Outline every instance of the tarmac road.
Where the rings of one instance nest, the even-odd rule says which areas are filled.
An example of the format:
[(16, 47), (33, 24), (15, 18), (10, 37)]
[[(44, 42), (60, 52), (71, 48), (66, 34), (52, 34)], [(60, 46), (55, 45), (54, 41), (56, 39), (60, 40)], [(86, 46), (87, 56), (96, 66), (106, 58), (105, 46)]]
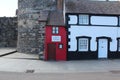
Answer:
[(0, 80), (120, 80), (120, 73), (105, 72), (93, 72), (79, 73), (19, 73), (5, 72), (0, 72)]
[[(107, 60), (101, 59), (103, 60), (88, 60), (70, 61), (44, 61), (38, 60), (38, 56), (36, 55), (25, 54), (19, 53), (15, 53), (13, 54), (12, 54), (0, 57), (0, 80), (120, 80), (120, 59)], [(3, 52), (7, 52), (10, 50), (2, 49), (0, 51), (1, 55)]]

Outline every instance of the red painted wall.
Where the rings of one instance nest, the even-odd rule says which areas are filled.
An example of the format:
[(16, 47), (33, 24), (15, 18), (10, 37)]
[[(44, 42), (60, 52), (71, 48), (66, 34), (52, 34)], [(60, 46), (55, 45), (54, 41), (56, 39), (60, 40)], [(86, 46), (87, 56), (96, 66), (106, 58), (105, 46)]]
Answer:
[[(52, 44), (56, 44), (56, 59), (57, 61), (61, 60), (65, 61), (63, 60), (66, 60), (66, 56), (67, 50), (66, 52), (67, 48), (67, 44), (66, 46), (67, 43), (66, 41), (67, 37), (66, 34), (66, 30), (64, 26), (60, 26), (59, 29), (59, 34), (52, 34), (52, 26), (46, 26), (45, 31), (46, 31), (45, 40), (45, 51), (44, 49), (45, 56), (45, 60), (48, 60), (48, 56), (47, 49), (48, 51), (47, 46), (47, 44), (54, 43)], [(61, 36), (61, 42), (52, 42), (52, 36)], [(59, 48), (59, 44), (63, 44), (63, 48), (61, 49)]]

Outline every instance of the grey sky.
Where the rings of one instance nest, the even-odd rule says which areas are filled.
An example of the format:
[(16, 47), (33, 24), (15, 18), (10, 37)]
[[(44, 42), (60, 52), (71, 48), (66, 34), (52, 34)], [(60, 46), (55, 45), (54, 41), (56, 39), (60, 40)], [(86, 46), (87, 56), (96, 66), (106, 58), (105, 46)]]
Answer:
[(6, 16), (7, 17), (11, 17), (15, 16), (16, 10), (18, 7), (17, 8), (18, 5), (17, 4), (18, 0), (0, 0), (0, 17)]

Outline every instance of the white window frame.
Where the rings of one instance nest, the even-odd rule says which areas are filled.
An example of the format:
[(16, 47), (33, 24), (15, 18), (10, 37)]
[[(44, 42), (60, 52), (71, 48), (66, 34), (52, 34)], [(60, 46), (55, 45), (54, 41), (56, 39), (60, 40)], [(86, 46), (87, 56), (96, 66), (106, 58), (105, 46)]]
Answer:
[(89, 39), (87, 38), (79, 38), (78, 43), (78, 51), (88, 51), (88, 50), (89, 46), (88, 48), (89, 44)]
[(79, 14), (79, 24), (88, 25), (89, 23), (89, 15), (85, 15), (81, 14), (80, 16)]

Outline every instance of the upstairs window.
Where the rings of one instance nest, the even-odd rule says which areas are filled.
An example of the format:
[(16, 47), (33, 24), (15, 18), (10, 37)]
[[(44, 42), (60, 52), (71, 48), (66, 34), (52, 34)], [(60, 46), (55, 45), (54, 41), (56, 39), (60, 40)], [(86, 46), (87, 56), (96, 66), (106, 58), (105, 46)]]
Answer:
[(87, 15), (79, 15), (79, 24), (88, 25), (89, 23), (89, 16)]
[(53, 27), (52, 30), (52, 34), (58, 34), (59, 32), (59, 28), (57, 27)]

